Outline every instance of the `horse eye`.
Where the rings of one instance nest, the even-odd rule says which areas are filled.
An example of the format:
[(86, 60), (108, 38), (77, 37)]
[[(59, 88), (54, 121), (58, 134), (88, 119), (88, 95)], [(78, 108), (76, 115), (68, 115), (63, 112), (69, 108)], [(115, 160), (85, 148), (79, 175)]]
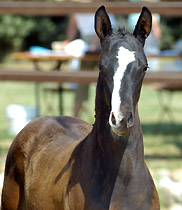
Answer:
[(143, 70), (146, 72), (149, 67), (147, 65), (146, 68), (145, 66)]
[(100, 70), (104, 69), (102, 68), (104, 67), (100, 64), (98, 64), (99, 71)]
[(106, 67), (102, 64), (98, 64), (99, 71), (100, 69), (102, 72), (105, 68)]

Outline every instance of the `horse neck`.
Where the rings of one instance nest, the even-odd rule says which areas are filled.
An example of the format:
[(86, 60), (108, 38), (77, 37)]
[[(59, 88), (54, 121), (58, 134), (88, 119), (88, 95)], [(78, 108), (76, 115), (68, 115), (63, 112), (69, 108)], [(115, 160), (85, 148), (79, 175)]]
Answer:
[[(89, 170), (88, 174), (94, 179), (93, 186), (100, 186), (100, 195), (99, 193), (95, 196), (105, 198), (106, 203), (111, 201), (110, 200), (119, 171), (122, 160), (125, 152), (128, 146), (132, 140), (132, 135), (126, 135), (118, 138), (113, 135), (110, 130), (110, 126), (108, 124), (109, 111), (104, 98), (104, 93), (102, 81), (99, 77), (97, 86), (96, 95), (96, 104), (95, 109), (96, 113), (96, 117), (92, 132), (90, 134), (87, 138), (86, 145), (87, 151), (85, 152), (88, 161), (86, 161), (87, 167)], [(133, 136), (138, 135), (136, 134), (132, 133)], [(102, 186), (105, 186), (103, 191)], [(137, 143), (133, 142), (134, 143), (137, 145)]]
[(122, 159), (122, 163), (123, 165), (127, 165), (127, 169), (129, 172), (129, 167), (131, 167), (133, 172), (134, 167), (136, 169), (140, 166), (144, 164), (144, 151), (143, 140), (143, 136), (138, 113), (138, 107), (136, 107), (135, 112), (135, 122), (134, 126), (131, 131), (129, 136), (128, 137), (128, 141), (126, 149)]

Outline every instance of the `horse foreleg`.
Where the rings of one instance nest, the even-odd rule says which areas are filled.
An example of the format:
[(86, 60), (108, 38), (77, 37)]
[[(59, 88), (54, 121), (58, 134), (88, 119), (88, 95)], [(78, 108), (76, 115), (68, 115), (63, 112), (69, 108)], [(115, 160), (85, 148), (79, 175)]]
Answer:
[(19, 148), (15, 150), (16, 147), (11, 147), (9, 153), (7, 157), (5, 171), (4, 183), (3, 185), (1, 201), (1, 206), (2, 210), (18, 210), (23, 209), (24, 197), (24, 180), (23, 163), (23, 159), (22, 154), (21, 156), (19, 152), (20, 150)]
[(19, 208), (20, 192), (20, 187), (13, 177), (12, 177), (10, 173), (8, 176), (5, 176), (4, 181), (4, 183), (2, 191), (1, 206), (2, 210), (16, 210), (21, 208)]

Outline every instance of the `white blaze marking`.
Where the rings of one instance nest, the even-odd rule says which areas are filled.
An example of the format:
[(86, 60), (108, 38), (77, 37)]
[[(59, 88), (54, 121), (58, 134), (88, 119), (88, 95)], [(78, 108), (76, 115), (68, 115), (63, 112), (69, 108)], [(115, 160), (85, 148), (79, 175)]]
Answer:
[(112, 94), (111, 103), (111, 109), (117, 119), (117, 115), (119, 114), (120, 104), (121, 104), (119, 90), (120, 90), (121, 82), (128, 65), (129, 64), (135, 60), (135, 53), (134, 51), (130, 51), (122, 46), (119, 49), (117, 59), (118, 57), (118, 68), (115, 73), (113, 78), (114, 86)]

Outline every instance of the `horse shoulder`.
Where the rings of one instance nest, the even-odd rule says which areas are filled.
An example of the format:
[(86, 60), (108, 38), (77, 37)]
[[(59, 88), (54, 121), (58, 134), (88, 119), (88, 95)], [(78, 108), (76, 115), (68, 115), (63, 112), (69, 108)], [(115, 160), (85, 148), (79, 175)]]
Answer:
[(40, 207), (40, 209), (54, 209), (55, 203), (59, 203), (60, 209), (69, 209), (67, 206), (68, 195), (67, 190), (67, 186), (69, 185), (69, 181), (72, 171), (73, 166), (73, 162), (70, 158), (75, 148), (81, 141), (76, 141), (74, 142), (69, 142), (65, 144), (65, 148), (61, 151), (56, 147), (54, 145), (50, 145), (42, 150), (40, 150), (31, 157), (31, 159), (25, 168), (25, 178), (26, 198), (28, 202), (33, 206)]
[(152, 195), (151, 204), (149, 208), (149, 210), (160, 210), (160, 203), (158, 194), (155, 186), (154, 181), (148, 168), (145, 162), (144, 164), (146, 169), (148, 173), (150, 181), (152, 182), (152, 188), (151, 192), (152, 190)]
[[(59, 184), (56, 184), (56, 178), (58, 179), (62, 170), (64, 171), (61, 181), (64, 185), (68, 184), (68, 179), (65, 178), (71, 173), (71, 163), (69, 166), (69, 159), (74, 149), (88, 134), (91, 130), (92, 126), (85, 122), (76, 118), (68, 117), (42, 117), (32, 121), (16, 136), (9, 150), (6, 163), (5, 180), (5, 184), (11, 178), (13, 184), (11, 182), (11, 188), (13, 186), (17, 189), (12, 196), (16, 198), (12, 206), (17, 206), (20, 199), (22, 203), (25, 198), (19, 199), (20, 195), (24, 196), (24, 189), (26, 190), (25, 194), (33, 204), (37, 201), (37, 199), (41, 200), (40, 196), (35, 195), (45, 195), (41, 197), (46, 199), (46, 194), (49, 195), (50, 191), (54, 191)], [(11, 190), (7, 187), (10, 185), (4, 184), (4, 191), (8, 191), (4, 195), (9, 193)], [(49, 207), (49, 202), (45, 202)], [(47, 200), (50, 200), (47, 195)]]
[(31, 156), (37, 151), (41, 150), (45, 150), (45, 148), (50, 147), (50, 153), (54, 153), (54, 149), (59, 151), (59, 153), (62, 152), (63, 147), (64, 147), (71, 142), (79, 140), (84, 139), (92, 129), (91, 125), (83, 121), (73, 117), (42, 117), (34, 120), (29, 123), (17, 136), (13, 142), (12, 147), (9, 152), (15, 153), (15, 150), (23, 155), (25, 160), (30, 160)]
[[(27, 197), (32, 203), (37, 201), (39, 204), (38, 198), (40, 201), (39, 195), (44, 194), (44, 202), (46, 206), (52, 203), (50, 195), (54, 195), (54, 202), (59, 202), (63, 201), (64, 205), (66, 205), (66, 187), (69, 183), (69, 179), (72, 169), (73, 162), (70, 158), (73, 152), (79, 143), (87, 136), (90, 131), (92, 127), (87, 123), (83, 121), (76, 118), (68, 117), (47, 117), (39, 120), (42, 122), (42, 126), (33, 138), (29, 140), (30, 148), (28, 145), (25, 152), (27, 156), (25, 165)], [(36, 120), (31, 127), (36, 126)], [(32, 193), (36, 190), (32, 187), (34, 186), (37, 190), (35, 191), (38, 193)]]
[[(9, 171), (13, 164), (17, 166), (20, 170), (23, 165), (23, 160), (29, 160), (35, 151), (43, 149), (51, 145), (52, 149), (57, 148), (61, 153), (61, 149), (70, 142), (78, 140), (84, 139), (92, 129), (91, 125), (83, 121), (73, 117), (42, 117), (34, 120), (29, 123), (16, 137), (13, 141), (8, 153), (6, 162), (7, 168), (6, 170)], [(50, 151), (53, 152), (55, 151)]]

